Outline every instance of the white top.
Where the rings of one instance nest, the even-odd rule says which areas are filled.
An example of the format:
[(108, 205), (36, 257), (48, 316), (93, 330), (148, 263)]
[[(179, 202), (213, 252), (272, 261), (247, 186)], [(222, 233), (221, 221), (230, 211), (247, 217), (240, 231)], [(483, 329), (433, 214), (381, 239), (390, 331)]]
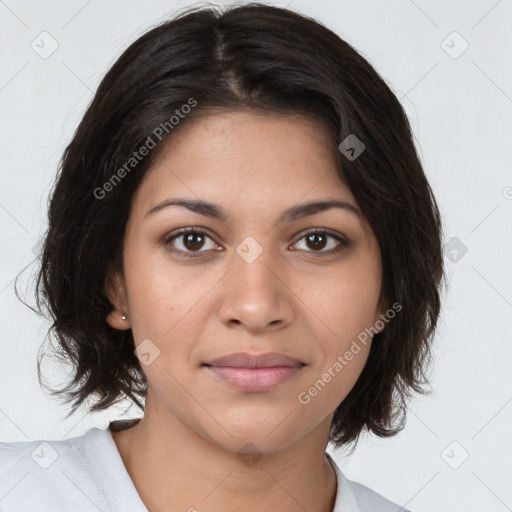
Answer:
[[(90, 428), (84, 435), (63, 440), (12, 442), (0, 442), (0, 512), (17, 512), (21, 511), (40, 512), (148, 512), (137, 491), (128, 473), (109, 429)], [(328, 453), (327, 455), (337, 474), (337, 494), (333, 512), (410, 512), (362, 485), (347, 479)]]

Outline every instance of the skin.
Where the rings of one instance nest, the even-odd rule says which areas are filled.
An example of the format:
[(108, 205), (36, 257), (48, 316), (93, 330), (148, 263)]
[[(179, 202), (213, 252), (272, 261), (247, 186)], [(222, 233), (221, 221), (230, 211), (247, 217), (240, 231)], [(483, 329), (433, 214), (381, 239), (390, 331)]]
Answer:
[[(136, 347), (147, 338), (161, 353), (143, 369), (149, 382), (144, 418), (135, 427), (111, 434), (142, 501), (151, 512), (171, 510), (248, 511), (331, 512), (336, 498), (336, 475), (325, 454), (333, 412), (356, 382), (368, 357), (371, 341), (305, 406), (298, 401), (298, 393), (308, 390), (366, 328), (374, 325), (386, 308), (381, 299), (382, 270), (378, 242), (366, 218), (336, 207), (286, 224), (277, 221), (281, 213), (289, 207), (315, 200), (344, 200), (359, 209), (357, 202), (336, 171), (335, 149), (329, 143), (327, 128), (320, 121), (299, 116), (281, 116), (238, 111), (203, 116), (182, 125), (165, 143), (134, 196), (124, 240), (124, 273), (109, 274), (105, 290), (114, 308), (106, 320), (114, 329), (132, 329)], [(306, 364), (293, 378), (266, 392), (244, 392), (212, 376), (201, 364), (216, 357), (242, 351), (257, 353), (276, 351), (296, 358)], [(232, 216), (227, 223), (174, 205), (146, 217), (146, 212), (167, 198), (203, 199), (220, 205)], [(263, 251), (250, 264), (235, 251), (248, 235), (255, 239)], [(336, 253), (328, 252), (341, 244), (332, 236), (308, 243), (307, 230), (323, 227), (351, 243)], [(188, 242), (184, 235), (165, 245), (165, 239), (185, 227), (195, 227), (208, 235)], [(246, 443), (253, 443), (259, 459), (250, 466), (238, 456)], [(188, 259), (169, 252), (171, 247), (196, 255)]]

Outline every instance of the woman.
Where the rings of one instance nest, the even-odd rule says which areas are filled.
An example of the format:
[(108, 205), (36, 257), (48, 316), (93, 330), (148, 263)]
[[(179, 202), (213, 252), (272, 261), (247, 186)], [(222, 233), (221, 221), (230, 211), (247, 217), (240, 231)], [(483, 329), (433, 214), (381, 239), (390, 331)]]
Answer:
[(117, 422), (69, 440), (1, 444), (2, 493), (1, 510), (209, 510), (344, 512), (406, 510), (365, 486), (348, 480), (325, 450), (329, 441), (337, 448), (354, 447), (364, 429), (381, 437), (394, 435), (403, 427), (407, 397), (422, 389), (440, 307), (439, 292), (443, 279), (441, 223), (437, 205), (416, 153), (408, 120), (396, 97), (367, 61), (342, 39), (317, 22), (286, 9), (252, 4), (219, 12), (215, 9), (193, 9), (145, 33), (125, 51), (105, 76), (64, 155), (49, 209), (49, 223), (37, 288), (39, 309), (48, 308), (62, 357), (76, 369), (71, 384), (55, 392), (73, 403), (72, 413), (89, 398), (98, 398), (89, 410), (100, 411), (128, 396), (145, 412), (141, 418)]

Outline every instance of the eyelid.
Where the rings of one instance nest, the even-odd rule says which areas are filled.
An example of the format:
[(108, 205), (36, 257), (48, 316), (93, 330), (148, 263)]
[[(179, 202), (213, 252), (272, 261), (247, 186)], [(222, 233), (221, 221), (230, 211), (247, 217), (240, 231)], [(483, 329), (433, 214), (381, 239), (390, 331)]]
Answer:
[(310, 234), (317, 233), (323, 233), (338, 239), (340, 242), (349, 243), (348, 239), (342, 234), (332, 230), (328, 228), (316, 227), (318, 228), (310, 228), (303, 231), (296, 236), (298, 236), (297, 240), (299, 240)]
[(318, 251), (311, 250), (306, 252), (310, 254), (316, 254), (321, 257), (322, 256), (336, 255), (343, 250), (348, 248), (352, 243), (343, 235), (339, 233), (326, 228), (318, 227), (320, 228), (311, 228), (306, 230), (302, 232), (298, 235), (297, 240), (293, 245), (295, 245), (307, 236), (311, 234), (320, 233), (328, 236), (335, 239), (339, 243), (335, 248), (326, 251), (322, 250)]
[[(316, 228), (309, 228), (299, 233), (296, 240), (293, 245), (295, 245), (308, 235), (316, 233), (324, 234), (337, 240), (338, 244), (336, 248), (325, 251), (322, 250), (318, 251), (305, 251), (309, 253), (321, 255), (333, 255), (348, 247), (351, 243), (345, 236), (326, 228), (318, 227)], [(164, 245), (169, 245), (173, 240), (189, 233), (194, 233), (204, 235), (216, 243), (213, 237), (211, 236), (206, 228), (198, 227), (188, 227), (186, 228), (182, 228), (166, 236), (163, 241)], [(195, 254), (206, 253), (210, 252), (212, 250), (183, 251), (183, 250), (171, 248), (170, 251), (185, 257), (194, 257)]]
[[(206, 228), (198, 227), (188, 227), (179, 229), (175, 232), (171, 232), (169, 235), (165, 236), (162, 243), (166, 246), (170, 245), (173, 240), (178, 238), (189, 233), (192, 233), (204, 235), (209, 238), (215, 243), (216, 243), (213, 237), (211, 236)], [(210, 250), (186, 251), (179, 249), (170, 248), (169, 251), (176, 254), (186, 257), (194, 257), (195, 254), (206, 253), (212, 250)]]

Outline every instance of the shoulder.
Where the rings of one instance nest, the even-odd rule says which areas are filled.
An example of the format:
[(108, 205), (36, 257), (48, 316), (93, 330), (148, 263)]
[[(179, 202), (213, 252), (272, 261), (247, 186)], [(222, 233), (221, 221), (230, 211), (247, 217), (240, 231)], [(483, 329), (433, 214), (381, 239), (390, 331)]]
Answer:
[(101, 433), (100, 429), (92, 428), (83, 435), (62, 440), (49, 440), (42, 439), (29, 441), (11, 442), (0, 442), (0, 474), (15, 467), (23, 467), (28, 470), (34, 467), (44, 469), (49, 469), (55, 462), (59, 465), (72, 462), (76, 459), (85, 444), (93, 444)]
[(34, 467), (49, 467), (59, 453), (55, 450), (54, 445), (58, 444), (62, 445), (62, 441), (44, 440), (40, 440), (13, 442), (0, 442), (0, 475), (4, 475), (8, 471), (21, 468), (30, 470)]
[(337, 478), (337, 495), (335, 505), (334, 512), (412, 512), (402, 506), (393, 502), (363, 484), (350, 480), (344, 475), (339, 467), (331, 456), (327, 454), (335, 470)]
[(92, 504), (85, 502), (77, 487), (83, 488), (84, 492), (90, 491), (94, 495), (95, 486), (93, 473), (90, 467), (87, 451), (101, 440), (103, 431), (93, 428), (80, 436), (63, 440), (41, 440), (14, 442), (0, 442), (0, 496), (2, 496), (2, 512), (8, 512), (21, 509), (43, 511), (52, 510), (56, 511), (64, 510), (63, 506), (76, 511), (86, 510)]
[(396, 503), (389, 500), (375, 491), (360, 483), (349, 480), (349, 484), (357, 497), (362, 507), (362, 510), (368, 511), (385, 512), (412, 512)]

